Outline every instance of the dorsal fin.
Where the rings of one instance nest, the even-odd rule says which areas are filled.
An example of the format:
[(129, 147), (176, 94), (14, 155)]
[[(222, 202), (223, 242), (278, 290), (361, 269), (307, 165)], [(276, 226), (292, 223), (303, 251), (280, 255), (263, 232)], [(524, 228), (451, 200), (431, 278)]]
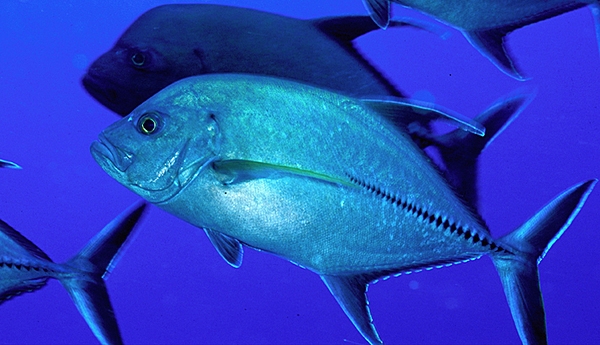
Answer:
[(522, 74), (516, 66), (506, 48), (505, 43), (506, 35), (514, 28), (497, 28), (499, 29), (494, 29), (478, 31), (472, 31), (463, 33), (468, 40), (480, 53), (486, 57), (503, 72), (516, 79), (522, 81), (527, 79)]
[[(357, 38), (375, 30), (381, 29), (373, 21), (369, 16), (337, 16), (335, 17), (327, 17), (310, 20), (314, 26), (327, 35), (334, 38), (339, 41), (349, 43)], [(389, 27), (408, 27), (427, 31), (435, 34), (441, 37), (446, 37), (449, 33), (438, 25), (412, 18), (404, 17), (394, 19), (389, 22)]]
[(480, 136), (485, 136), (485, 128), (477, 122), (463, 115), (425, 102), (389, 97), (382, 99), (362, 99), (363, 104), (377, 112), (406, 133), (408, 125), (414, 122), (425, 123), (436, 120), (446, 121), (464, 130)]
[(327, 17), (310, 20), (314, 26), (327, 35), (341, 41), (350, 42), (361, 36), (373, 31), (380, 29), (373, 21), (372, 19), (367, 16), (336, 16), (334, 17)]

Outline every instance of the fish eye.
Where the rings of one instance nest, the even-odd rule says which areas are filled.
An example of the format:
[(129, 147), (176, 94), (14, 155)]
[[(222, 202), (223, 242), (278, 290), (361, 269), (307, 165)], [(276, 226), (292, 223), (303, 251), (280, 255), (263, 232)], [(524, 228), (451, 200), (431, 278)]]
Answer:
[(157, 132), (161, 127), (162, 123), (160, 117), (155, 113), (148, 113), (143, 115), (138, 119), (137, 124), (137, 128), (141, 133), (146, 135), (150, 135)]
[(135, 52), (131, 57), (131, 61), (135, 67), (143, 67), (146, 62), (146, 56), (141, 52)]

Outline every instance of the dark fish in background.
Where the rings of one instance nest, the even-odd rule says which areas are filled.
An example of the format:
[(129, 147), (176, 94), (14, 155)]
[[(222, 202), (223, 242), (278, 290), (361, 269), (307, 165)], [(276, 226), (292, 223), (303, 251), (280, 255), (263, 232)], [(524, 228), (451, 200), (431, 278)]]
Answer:
[[(123, 34), (112, 49), (101, 56), (90, 66), (82, 81), (86, 90), (103, 105), (120, 115), (127, 115), (136, 107), (155, 93), (177, 80), (190, 76), (213, 73), (248, 73), (288, 78), (329, 89), (340, 91), (352, 96), (380, 95), (403, 96), (392, 84), (355, 49), (352, 41), (358, 37), (380, 28), (367, 16), (347, 16), (302, 20), (249, 9), (215, 5), (189, 4), (185, 5), (165, 5), (154, 8), (141, 15)], [(418, 24), (395, 20), (391, 26), (409, 26), (422, 28)]]
[(137, 202), (104, 227), (80, 252), (64, 264), (55, 263), (38, 247), (6, 223), (0, 220), (0, 304), (9, 299), (25, 292), (32, 292), (44, 287), (50, 277), (59, 280), (69, 293), (79, 311), (98, 340), (103, 344), (123, 344), (122, 339), (104, 281), (116, 263), (119, 254), (121, 254), (125, 243), (144, 211), (147, 203)]
[(0, 168), (8, 168), (17, 169), (21, 169), (21, 167), (17, 164), (13, 162), (5, 160), (0, 159)]
[(600, 2), (596, 0), (363, 0), (372, 18), (380, 27), (385, 28), (389, 24), (391, 1), (416, 10), (434, 17), (440, 21), (459, 29), (473, 46), (477, 49), (502, 71), (515, 79), (524, 80), (523, 75), (517, 67), (505, 45), (506, 35), (519, 28), (575, 10), (590, 5), (594, 17), (599, 48), (600, 48)]

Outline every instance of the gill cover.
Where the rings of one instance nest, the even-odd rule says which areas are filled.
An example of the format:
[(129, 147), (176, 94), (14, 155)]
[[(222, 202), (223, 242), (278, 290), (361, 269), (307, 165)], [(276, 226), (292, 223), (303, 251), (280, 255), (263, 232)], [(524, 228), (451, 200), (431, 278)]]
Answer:
[(107, 129), (104, 134), (109, 143), (114, 143), (123, 154), (130, 156), (130, 164), (122, 171), (126, 176), (126, 183), (134, 189), (140, 189), (145, 198), (152, 202), (163, 202), (174, 196), (194, 178), (197, 174), (216, 154), (218, 150), (219, 132), (214, 116), (209, 113), (197, 113), (193, 117), (172, 115), (158, 111), (146, 111), (139, 114), (134, 113), (124, 120), (127, 125)]

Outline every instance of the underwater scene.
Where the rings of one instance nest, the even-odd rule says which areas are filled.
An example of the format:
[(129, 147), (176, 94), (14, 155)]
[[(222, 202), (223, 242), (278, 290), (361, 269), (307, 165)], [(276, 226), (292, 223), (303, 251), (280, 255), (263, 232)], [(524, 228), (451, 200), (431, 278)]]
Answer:
[(249, 0), (176, 1), (156, 0), (1, 0), (0, 5), (0, 174), (0, 344), (544, 344), (600, 344), (600, 263), (598, 259), (600, 191), (593, 189), (600, 174), (600, 6), (597, 1), (524, 1), (510, 5), (494, 0), (473, 1)]

